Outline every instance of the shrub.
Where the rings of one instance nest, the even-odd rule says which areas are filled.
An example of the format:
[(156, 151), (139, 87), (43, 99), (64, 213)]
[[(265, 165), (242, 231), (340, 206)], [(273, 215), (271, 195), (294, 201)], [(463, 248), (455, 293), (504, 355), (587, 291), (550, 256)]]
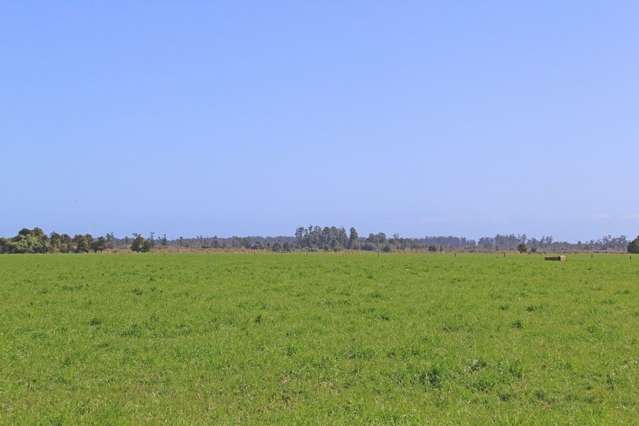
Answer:
[(144, 240), (141, 250), (143, 252), (150, 252), (153, 246), (153, 242), (150, 240)]
[(130, 247), (131, 250), (138, 253), (141, 252), (148, 252), (151, 250), (153, 243), (149, 240), (145, 240), (142, 236), (138, 234), (133, 241)]

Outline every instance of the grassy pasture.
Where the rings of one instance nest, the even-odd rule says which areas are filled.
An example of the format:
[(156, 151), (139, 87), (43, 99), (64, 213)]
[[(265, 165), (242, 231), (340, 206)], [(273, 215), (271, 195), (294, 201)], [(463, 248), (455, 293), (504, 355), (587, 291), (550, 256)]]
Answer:
[(544, 262), (540, 256), (512, 255), (453, 255), (215, 254), (37, 255), (0, 256), (0, 424), (133, 424), (146, 423), (193, 424), (456, 424), (550, 424), (635, 424), (639, 418), (639, 257), (571, 255), (566, 263)]

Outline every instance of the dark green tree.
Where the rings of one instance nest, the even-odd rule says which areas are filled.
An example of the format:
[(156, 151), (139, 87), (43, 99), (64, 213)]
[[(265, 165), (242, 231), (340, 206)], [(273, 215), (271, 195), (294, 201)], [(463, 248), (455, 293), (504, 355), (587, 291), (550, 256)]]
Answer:
[(153, 246), (153, 242), (144, 238), (139, 234), (134, 234), (135, 237), (130, 247), (131, 250), (138, 253), (143, 252), (150, 252)]
[(91, 249), (91, 245), (93, 241), (93, 237), (89, 234), (82, 235), (78, 234), (73, 237), (73, 243), (75, 246), (75, 253), (88, 253)]
[(139, 234), (134, 234), (134, 238), (132, 242), (130, 247), (131, 251), (137, 252), (138, 253), (143, 251), (143, 247), (145, 243), (146, 240)]
[(628, 244), (627, 251), (630, 253), (639, 253), (639, 235), (637, 238)]
[(49, 240), (49, 251), (52, 252), (59, 252), (61, 251), (62, 241), (62, 236), (56, 232), (52, 232), (50, 235)]
[(93, 241), (91, 244), (91, 248), (95, 253), (104, 251), (107, 247), (107, 242), (106, 238), (101, 236)]
[(152, 240), (144, 240), (141, 250), (143, 252), (150, 252), (152, 249), (154, 245)]
[(63, 253), (68, 253), (74, 251), (73, 242), (71, 237), (67, 234), (62, 234), (60, 237), (60, 252)]
[(358, 248), (358, 240), (359, 238), (357, 230), (353, 227), (350, 228), (348, 243), (348, 248), (353, 250)]

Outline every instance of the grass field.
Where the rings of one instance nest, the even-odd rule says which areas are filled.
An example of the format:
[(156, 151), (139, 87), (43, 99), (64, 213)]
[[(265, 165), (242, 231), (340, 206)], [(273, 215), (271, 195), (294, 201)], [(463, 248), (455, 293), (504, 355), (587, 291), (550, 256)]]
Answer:
[(145, 255), (0, 255), (0, 423), (37, 424), (129, 424), (133, 423), (206, 424), (303, 423), (314, 424), (464, 424), (509, 423), (636, 424), (639, 418), (639, 257), (630, 261), (629, 256), (569, 256), (568, 263), (544, 262), (540, 256), (454, 255), (217, 254)]

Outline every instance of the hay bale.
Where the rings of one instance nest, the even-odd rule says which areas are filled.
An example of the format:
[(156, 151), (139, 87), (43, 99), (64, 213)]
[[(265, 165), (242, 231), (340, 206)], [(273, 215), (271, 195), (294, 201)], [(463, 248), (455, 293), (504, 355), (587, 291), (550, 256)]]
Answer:
[(562, 255), (558, 256), (548, 256), (544, 257), (544, 260), (549, 261), (556, 261), (565, 262), (566, 260), (566, 256)]

